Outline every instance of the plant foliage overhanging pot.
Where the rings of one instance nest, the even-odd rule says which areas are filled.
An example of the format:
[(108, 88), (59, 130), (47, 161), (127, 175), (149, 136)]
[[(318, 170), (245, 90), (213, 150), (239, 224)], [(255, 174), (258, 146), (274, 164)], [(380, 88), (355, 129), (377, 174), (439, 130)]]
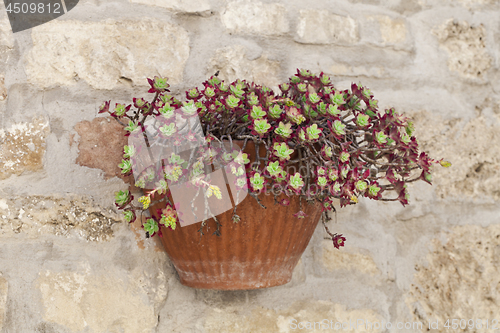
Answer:
[(151, 103), (142, 98), (134, 98), (133, 105), (118, 104), (110, 111), (110, 100), (101, 106), (100, 113), (107, 112), (123, 125), (129, 137), (129, 144), (124, 147), (124, 159), (120, 165), (123, 174), (133, 173), (138, 187), (148, 190), (138, 200), (142, 207), (135, 203), (129, 190), (116, 193), (116, 203), (130, 223), (136, 219), (136, 212), (150, 208), (152, 213), (143, 226), (148, 235), (159, 234), (183, 284), (199, 288), (228, 289), (253, 289), (284, 284), (290, 280), (293, 269), (308, 243), (321, 216), (326, 230), (336, 248), (344, 245), (345, 237), (331, 233), (326, 226), (327, 211), (334, 210), (334, 199), (339, 199), (341, 207), (357, 203), (360, 195), (376, 200), (397, 201), (404, 205), (408, 204), (407, 183), (420, 180), (431, 183), (431, 166), (437, 162), (446, 167), (451, 163), (432, 159), (424, 152), (420, 152), (411, 121), (390, 109), (380, 112), (371, 91), (361, 85), (351, 84), (351, 90), (337, 90), (324, 72), (317, 76), (306, 70), (298, 70), (297, 74), (281, 85), (279, 95), (266, 87), (240, 80), (227, 84), (214, 76), (204, 83), (202, 89), (195, 88), (186, 92), (187, 101), (183, 102), (169, 95), (167, 79), (158, 77), (149, 80), (154, 97)]

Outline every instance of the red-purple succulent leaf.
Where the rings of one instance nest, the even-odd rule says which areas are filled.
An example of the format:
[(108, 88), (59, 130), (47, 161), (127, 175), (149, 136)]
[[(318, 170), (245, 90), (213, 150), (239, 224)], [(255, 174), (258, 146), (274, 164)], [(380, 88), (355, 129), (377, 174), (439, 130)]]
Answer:
[(290, 200), (285, 198), (280, 201), (279, 202), (280, 204), (284, 206), (288, 206), (290, 204)]
[(335, 248), (339, 249), (339, 248), (344, 246), (345, 244), (346, 238), (341, 234), (335, 234), (332, 238), (333, 244)]
[(300, 219), (302, 219), (306, 217), (307, 216), (309, 216), (302, 211), (300, 211), (295, 214), (293, 215), (296, 217)]
[(432, 180), (431, 173), (427, 172), (424, 170), (423, 170), (419, 178), (420, 179), (426, 182), (431, 185), (432, 185)]
[(404, 189), (399, 193), (398, 200), (403, 206), (408, 205), (409, 203), (406, 197), (407, 193), (407, 191), (408, 190)]
[(397, 182), (394, 171), (392, 166), (389, 166), (389, 167), (386, 172), (386, 178), (389, 182), (393, 184)]
[(109, 112), (109, 108), (110, 104), (111, 101), (107, 101), (103, 103), (104, 104), (100, 106), (99, 110), (99, 114), (107, 112)]
[(347, 198), (341, 197), (340, 200), (340, 204), (341, 208), (345, 207), (351, 204), (351, 200)]

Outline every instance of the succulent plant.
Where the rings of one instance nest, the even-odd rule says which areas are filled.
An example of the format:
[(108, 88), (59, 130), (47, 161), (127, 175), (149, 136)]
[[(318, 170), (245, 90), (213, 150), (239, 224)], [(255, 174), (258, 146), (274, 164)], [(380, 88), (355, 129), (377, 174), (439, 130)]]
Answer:
[[(274, 185), (279, 185), (287, 196), (296, 195), (309, 202), (321, 202), (324, 211), (334, 210), (333, 199), (339, 199), (341, 207), (357, 203), (360, 196), (383, 201), (399, 201), (403, 206), (409, 203), (408, 183), (422, 180), (431, 184), (432, 165), (437, 164), (448, 167), (450, 162), (432, 159), (426, 152), (420, 151), (412, 122), (391, 108), (384, 111), (378, 110), (378, 102), (368, 88), (354, 82), (348, 90), (337, 89), (325, 73), (316, 75), (307, 70), (297, 70), (297, 74), (279, 86), (279, 93), (263, 86), (241, 80), (227, 84), (215, 76), (204, 82), (203, 86), (185, 91), (188, 101), (182, 102), (169, 94), (167, 78), (155, 77), (149, 81), (154, 98), (149, 102), (142, 98), (135, 98), (132, 105), (118, 104), (110, 111), (110, 100), (104, 103), (99, 112), (108, 113), (122, 124), (129, 135), (146, 137), (148, 117), (156, 117), (155, 130), (160, 138), (169, 138), (177, 146), (198, 140), (195, 126), (187, 131), (178, 123), (190, 124), (197, 118), (204, 142), (195, 158), (187, 158), (174, 154), (162, 160), (161, 168), (145, 168), (135, 185), (151, 190), (139, 200), (143, 207), (133, 205), (130, 193), (121, 191), (116, 196), (116, 204), (124, 210), (127, 221), (132, 222), (136, 216), (135, 211), (148, 208), (155, 195), (167, 193), (170, 186), (189, 179), (191, 185), (203, 190), (205, 197), (221, 198), (221, 189), (205, 177), (204, 165), (214, 163), (225, 166), (233, 174), (236, 187), (247, 191), (258, 200), (258, 195), (269, 195)], [(173, 203), (166, 197), (168, 208), (158, 216), (148, 219), (143, 228), (150, 234), (161, 233), (161, 225), (174, 228), (178, 220)], [(249, 141), (253, 141), (256, 149), (256, 161), (251, 163), (246, 153), (225, 150), (223, 142), (241, 141), (246, 148)], [(129, 174), (137, 163), (134, 159), (138, 152), (138, 147), (129, 145), (124, 148), (123, 162), (119, 165), (123, 174)], [(344, 245), (345, 237), (329, 233), (336, 248)], [(257, 154), (260, 146), (265, 147), (265, 157)], [(159, 176), (161, 180), (148, 187), (152, 179)], [(300, 210), (295, 217), (304, 218), (305, 214)], [(284, 205), (289, 201), (283, 199), (275, 202)], [(238, 222), (241, 218), (234, 214), (233, 222)]]

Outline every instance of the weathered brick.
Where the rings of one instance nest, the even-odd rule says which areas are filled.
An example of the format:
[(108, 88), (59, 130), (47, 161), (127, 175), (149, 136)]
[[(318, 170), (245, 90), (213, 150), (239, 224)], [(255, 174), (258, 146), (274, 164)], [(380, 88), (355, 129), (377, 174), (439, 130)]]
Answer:
[(122, 126), (112, 118), (108, 117), (104, 118), (96, 118), (91, 121), (83, 121), (76, 124), (74, 128), (79, 136), (79, 140), (78, 147), (79, 151), (76, 163), (80, 165), (103, 170), (105, 179), (108, 179), (116, 176), (121, 177), (121, 169), (117, 166), (121, 163), (123, 155), (123, 147), (127, 145), (128, 139)]

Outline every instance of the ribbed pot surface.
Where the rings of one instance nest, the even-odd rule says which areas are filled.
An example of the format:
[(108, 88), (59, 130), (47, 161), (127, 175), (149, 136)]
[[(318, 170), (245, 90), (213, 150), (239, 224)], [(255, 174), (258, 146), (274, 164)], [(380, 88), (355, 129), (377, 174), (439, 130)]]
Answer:
[[(201, 222), (183, 227), (179, 226), (174, 230), (163, 227), (161, 240), (171, 260), (179, 275), (181, 283), (194, 288), (228, 290), (239, 290), (265, 288), (285, 284), (291, 280), (293, 270), (309, 242), (321, 216), (321, 203), (310, 205), (302, 199), (302, 209), (307, 215), (304, 219), (300, 219), (292, 215), (301, 210), (298, 196), (286, 197), (283, 193), (278, 199), (289, 198), (290, 204), (286, 206), (274, 203), (274, 196), (261, 194), (259, 198), (266, 209), (260, 207), (254, 198), (247, 196), (237, 207), (237, 213), (241, 218), (240, 223), (232, 223), (232, 210), (217, 216), (221, 226), (221, 236), (215, 236), (216, 224), (213, 219), (207, 220), (203, 237), (198, 231), (201, 226)], [(256, 147), (250, 140), (244, 150), (252, 163), (256, 160)], [(260, 145), (258, 150), (261, 157), (266, 157), (265, 145)], [(154, 215), (161, 206), (154, 206), (150, 210)], [(244, 141), (232, 141), (242, 149)], [(296, 158), (296, 152), (291, 157)]]
[(173, 230), (162, 227), (163, 236), (161, 239), (166, 251), (178, 273), (182, 284), (193, 288), (227, 290), (239, 290), (265, 288), (285, 284), (291, 280), (293, 270), (308, 244), (317, 225), (321, 214), (321, 204), (309, 205), (302, 199), (302, 210), (308, 215), (302, 219), (292, 216), (300, 210), (299, 198), (294, 196), (289, 198), (290, 204), (286, 206), (275, 204), (273, 195), (260, 195), (261, 202), (267, 209), (261, 208), (253, 197), (248, 196), (238, 205), (237, 214), (242, 218), (238, 224), (231, 221), (232, 210), (217, 216), (221, 224), (221, 236), (215, 236), (216, 224), (213, 219), (208, 220), (202, 237), (198, 231), (202, 222), (183, 227), (178, 226)]

